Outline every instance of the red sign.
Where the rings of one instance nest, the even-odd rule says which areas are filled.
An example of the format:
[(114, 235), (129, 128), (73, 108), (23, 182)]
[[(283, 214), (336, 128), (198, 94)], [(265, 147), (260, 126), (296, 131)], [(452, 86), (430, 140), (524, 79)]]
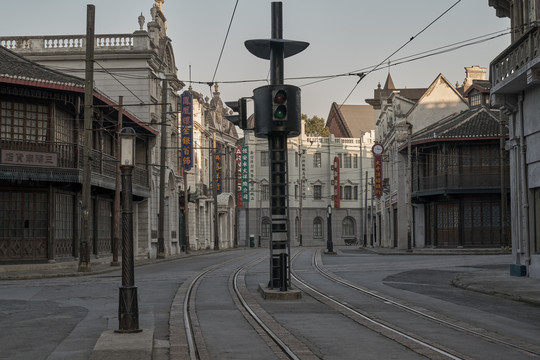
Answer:
[(334, 204), (334, 208), (340, 208), (340, 162), (339, 157), (336, 156), (334, 159), (332, 168), (333, 170), (334, 192), (333, 196)]
[(235, 156), (237, 167), (237, 189), (236, 193), (237, 197), (237, 207), (241, 209), (243, 205), (242, 200), (242, 155), (241, 146), (237, 144), (235, 152)]
[(384, 151), (384, 148), (382, 144), (374, 144), (372, 148), (373, 157), (374, 157), (375, 181), (375, 196), (379, 199), (382, 195), (383, 191), (382, 176), (383, 176), (382, 171), (382, 155)]

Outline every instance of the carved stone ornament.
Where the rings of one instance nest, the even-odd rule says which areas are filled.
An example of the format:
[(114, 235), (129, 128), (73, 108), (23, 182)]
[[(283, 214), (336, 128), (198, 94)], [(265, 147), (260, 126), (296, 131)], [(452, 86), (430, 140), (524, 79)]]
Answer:
[(138, 18), (138, 23), (140, 27), (140, 30), (143, 30), (143, 26), (145, 22), (145, 18), (142, 13), (141, 11), (141, 15)]

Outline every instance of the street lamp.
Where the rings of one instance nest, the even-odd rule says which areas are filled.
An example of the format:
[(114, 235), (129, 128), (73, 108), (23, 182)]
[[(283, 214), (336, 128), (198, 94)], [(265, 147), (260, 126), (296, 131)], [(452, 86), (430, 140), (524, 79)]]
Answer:
[(119, 290), (119, 309), (118, 313), (119, 323), (119, 329), (115, 332), (126, 333), (131, 333), (143, 331), (139, 327), (138, 300), (137, 289), (134, 285), (134, 264), (133, 241), (133, 215), (132, 192), (132, 173), (135, 162), (135, 149), (136, 135), (133, 128), (130, 127), (121, 129), (120, 136), (120, 144), (121, 150), (120, 159), (120, 163), (122, 182), (122, 286)]
[(332, 209), (331, 205), (328, 205), (327, 210), (327, 228), (328, 232), (327, 239), (327, 252), (330, 253), (334, 253), (333, 249), (332, 230)]

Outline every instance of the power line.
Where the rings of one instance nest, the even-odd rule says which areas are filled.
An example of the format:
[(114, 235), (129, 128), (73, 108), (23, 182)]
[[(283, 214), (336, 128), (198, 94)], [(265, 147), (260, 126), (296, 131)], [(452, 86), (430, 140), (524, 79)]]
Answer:
[(236, 2), (234, 8), (229, 24), (227, 31), (221, 50), (212, 79), (212, 83), (214, 83), (215, 77), (221, 60), (222, 56), (226, 43), (232, 24), (237, 7), (238, 3), (238, 0), (236, 0)]
[(458, 0), (445, 11), (426, 26), (415, 35), (413, 36), (401, 46), (391, 54), (384, 59), (377, 65), (370, 70), (363, 76), (362, 75), (353, 88), (349, 93), (339, 108), (340, 109), (352, 94), (359, 84), (361, 80), (372, 72), (376, 70), (384, 63), (397, 53), (430, 27), (447, 13), (459, 3), (462, 1)]

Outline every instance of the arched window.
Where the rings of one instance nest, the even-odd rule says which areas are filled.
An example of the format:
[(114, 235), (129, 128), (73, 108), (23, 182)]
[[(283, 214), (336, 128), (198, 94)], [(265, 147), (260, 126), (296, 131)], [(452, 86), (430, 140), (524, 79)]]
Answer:
[(270, 219), (268, 217), (264, 217), (262, 221), (261, 233), (262, 237), (270, 237), (270, 233), (271, 223)]
[(351, 217), (345, 217), (342, 222), (342, 236), (345, 237), (350, 237), (355, 236), (355, 232), (354, 221)]
[(323, 235), (323, 225), (322, 218), (318, 217), (317, 216), (314, 220), (313, 225), (313, 236), (317, 238), (321, 238)]

